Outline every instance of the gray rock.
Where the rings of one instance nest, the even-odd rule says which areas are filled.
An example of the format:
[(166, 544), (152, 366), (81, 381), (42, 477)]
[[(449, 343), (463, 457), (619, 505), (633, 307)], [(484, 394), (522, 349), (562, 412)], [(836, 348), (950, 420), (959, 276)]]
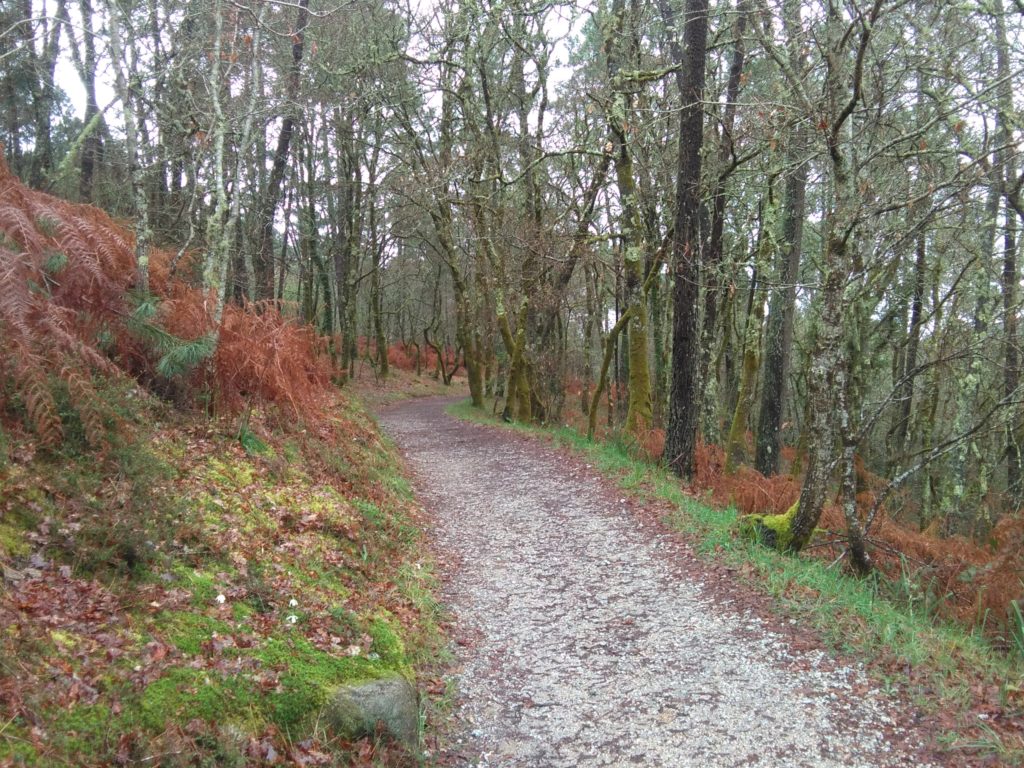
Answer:
[(418, 693), (403, 675), (396, 673), (387, 677), (342, 686), (335, 691), (325, 709), (326, 720), (335, 735), (345, 739), (353, 739), (374, 735), (378, 723), (383, 724), (383, 730), (412, 751), (418, 747), (419, 725)]

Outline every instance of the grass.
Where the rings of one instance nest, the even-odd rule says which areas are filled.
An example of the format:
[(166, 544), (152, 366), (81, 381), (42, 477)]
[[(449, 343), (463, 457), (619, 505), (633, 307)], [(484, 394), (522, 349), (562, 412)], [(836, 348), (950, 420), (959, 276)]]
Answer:
[(996, 649), (979, 634), (936, 618), (935, 612), (922, 605), (924, 598), (893, 601), (893, 585), (880, 575), (860, 580), (813, 557), (784, 555), (738, 536), (737, 514), (734, 509), (713, 509), (685, 492), (678, 478), (663, 467), (632, 457), (624, 446), (615, 442), (594, 442), (568, 427), (548, 428), (504, 423), (475, 408), (466, 399), (447, 408), (455, 417), (547, 438), (578, 453), (621, 488), (647, 500), (667, 503), (671, 511), (664, 522), (689, 538), (705, 559), (729, 566), (747, 583), (770, 597), (781, 612), (814, 629), (829, 646), (864, 662), (884, 687), (904, 687), (927, 711), (956, 711), (957, 727), (948, 735), (949, 748), (983, 752), (1001, 759), (1024, 759), (1018, 736), (998, 733), (993, 728), (979, 729), (971, 712), (978, 690), (997, 688), (1010, 717), (1024, 715), (1022, 704), (1009, 701), (1024, 676), (1024, 655), (1008, 654)]

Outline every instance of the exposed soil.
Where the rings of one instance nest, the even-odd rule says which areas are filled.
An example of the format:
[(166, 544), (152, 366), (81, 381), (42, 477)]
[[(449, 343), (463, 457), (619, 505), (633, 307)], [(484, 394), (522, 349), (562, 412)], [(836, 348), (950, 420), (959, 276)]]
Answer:
[(930, 731), (906, 703), (877, 689), (858, 666), (830, 658), (812, 637), (761, 609), (758, 598), (732, 582), (726, 571), (708, 566), (657, 521), (659, 515), (627, 498), (581, 460), (532, 438), (457, 420), (444, 414), (445, 399), (405, 401), (384, 411), (380, 422), (401, 448), (416, 479), (417, 493), (434, 517), (433, 536), (445, 576), (444, 598), (455, 618), (458, 696), (456, 714), (461, 727), (446, 761), (460, 765), (547, 766), (919, 766), (935, 760)]

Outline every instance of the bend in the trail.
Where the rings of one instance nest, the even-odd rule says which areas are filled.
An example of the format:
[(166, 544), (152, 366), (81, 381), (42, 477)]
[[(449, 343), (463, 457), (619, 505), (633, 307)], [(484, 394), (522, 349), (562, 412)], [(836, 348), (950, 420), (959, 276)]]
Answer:
[(459, 565), (446, 574), (445, 600), (451, 608), (460, 634), (473, 640), (455, 649), (460, 665), (458, 715), (465, 728), (460, 760), (468, 764), (514, 766), (869, 766), (921, 766), (920, 736), (903, 729), (894, 707), (856, 668), (838, 663), (820, 651), (798, 650), (749, 612), (724, 610), (692, 568), (679, 568), (680, 546), (658, 526), (639, 523), (619, 494), (583, 463), (532, 438), (456, 420), (444, 413), (445, 400), (410, 400), (383, 412), (380, 422), (401, 448), (415, 476), (419, 495), (436, 520), (433, 535), (437, 548)]

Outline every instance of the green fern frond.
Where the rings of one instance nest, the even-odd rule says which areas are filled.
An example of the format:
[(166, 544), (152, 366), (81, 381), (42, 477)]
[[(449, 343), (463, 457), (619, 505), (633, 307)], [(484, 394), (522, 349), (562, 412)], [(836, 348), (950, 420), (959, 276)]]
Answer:
[(216, 338), (214, 334), (210, 333), (191, 341), (181, 342), (162, 357), (157, 364), (156, 369), (159, 374), (168, 378), (182, 375), (190, 371), (212, 355), (216, 346)]
[(62, 271), (68, 264), (68, 259), (67, 255), (59, 251), (53, 251), (48, 256), (43, 265), (43, 269), (50, 275), (56, 275)]
[(48, 237), (54, 237), (58, 233), (60, 225), (58, 219), (51, 213), (44, 213), (36, 218), (35, 223), (36, 228), (39, 232)]
[(215, 338), (213, 334), (208, 334), (190, 341), (180, 339), (153, 321), (159, 310), (159, 299), (151, 295), (136, 296), (137, 306), (127, 317), (125, 323), (130, 333), (142, 341), (161, 357), (156, 366), (156, 371), (159, 375), (170, 378), (182, 375), (192, 370), (212, 354), (215, 346)]

